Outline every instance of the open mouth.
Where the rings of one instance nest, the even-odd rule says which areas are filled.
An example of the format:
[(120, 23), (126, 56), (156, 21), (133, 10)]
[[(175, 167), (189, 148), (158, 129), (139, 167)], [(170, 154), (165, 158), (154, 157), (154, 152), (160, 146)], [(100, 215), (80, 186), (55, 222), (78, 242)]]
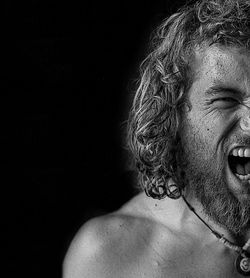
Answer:
[(232, 172), (236, 177), (242, 181), (250, 181), (250, 147), (237, 147), (231, 151), (228, 157), (229, 166)]

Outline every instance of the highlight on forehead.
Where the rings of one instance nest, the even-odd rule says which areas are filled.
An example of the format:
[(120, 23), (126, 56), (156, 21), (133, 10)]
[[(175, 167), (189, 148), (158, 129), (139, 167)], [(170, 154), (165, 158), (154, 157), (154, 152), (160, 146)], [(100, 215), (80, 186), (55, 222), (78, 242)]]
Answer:
[(218, 45), (212, 45), (214, 46), (198, 48), (195, 52), (193, 60), (191, 64), (194, 72), (194, 76), (193, 83), (201, 79), (207, 82), (214, 82), (218, 83), (220, 80), (227, 83), (233, 87), (238, 83), (240, 87), (245, 88), (249, 82), (250, 78), (250, 51), (241, 48), (233, 47), (226, 48), (226, 47)]

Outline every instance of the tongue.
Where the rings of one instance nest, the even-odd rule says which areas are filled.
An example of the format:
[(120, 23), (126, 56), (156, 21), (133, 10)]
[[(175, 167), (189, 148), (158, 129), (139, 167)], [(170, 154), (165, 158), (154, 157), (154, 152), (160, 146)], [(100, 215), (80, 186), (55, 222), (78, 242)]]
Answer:
[(236, 173), (240, 175), (245, 175), (244, 165), (243, 167), (241, 164), (237, 164), (236, 167)]
[(238, 164), (236, 166), (236, 173), (240, 175), (245, 175), (250, 174), (250, 161), (248, 162), (244, 165)]

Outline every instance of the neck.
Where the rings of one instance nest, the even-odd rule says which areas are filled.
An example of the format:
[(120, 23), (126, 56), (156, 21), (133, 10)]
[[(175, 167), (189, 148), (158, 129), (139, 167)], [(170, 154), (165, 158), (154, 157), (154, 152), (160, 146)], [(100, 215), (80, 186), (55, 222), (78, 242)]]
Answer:
[[(214, 221), (205, 213), (203, 208), (200, 202), (195, 198), (187, 195), (185, 198), (183, 195), (183, 202), (186, 203), (186, 206), (189, 211), (189, 214), (193, 214), (193, 217), (196, 218), (196, 224), (201, 225), (209, 231), (216, 237), (216, 234), (223, 236), (228, 240), (233, 243), (239, 246), (243, 246), (250, 237), (250, 231), (249, 229), (244, 233), (241, 235), (236, 235), (230, 232), (227, 228), (222, 225), (217, 223)], [(187, 219), (186, 217), (185, 215), (185, 219)], [(197, 223), (197, 221), (199, 222), (201, 223)]]

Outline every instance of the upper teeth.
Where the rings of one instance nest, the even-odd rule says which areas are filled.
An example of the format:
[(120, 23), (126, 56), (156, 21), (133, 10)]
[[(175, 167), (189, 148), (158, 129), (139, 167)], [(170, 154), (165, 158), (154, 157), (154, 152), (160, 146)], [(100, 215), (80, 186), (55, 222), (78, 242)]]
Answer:
[(233, 149), (231, 153), (233, 156), (246, 157), (250, 157), (250, 148), (246, 148), (246, 147), (244, 148), (241, 147)]

